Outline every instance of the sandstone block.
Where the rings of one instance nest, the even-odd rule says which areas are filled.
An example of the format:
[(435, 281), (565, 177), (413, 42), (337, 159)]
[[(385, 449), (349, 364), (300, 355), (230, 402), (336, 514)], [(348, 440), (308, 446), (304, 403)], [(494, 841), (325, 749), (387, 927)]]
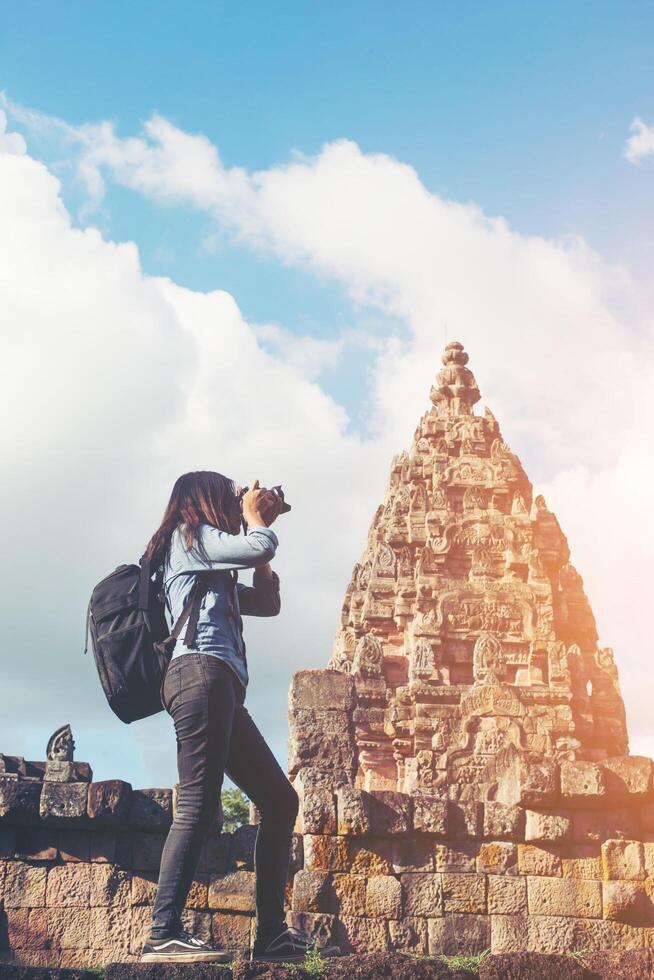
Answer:
[(603, 811), (590, 811), (578, 811), (573, 813), (572, 818), (572, 840), (577, 843), (584, 844), (599, 844), (606, 838), (605, 827), (605, 817)]
[(370, 917), (382, 917), (388, 919), (399, 919), (402, 914), (402, 890), (400, 882), (396, 877), (379, 875), (371, 878), (367, 881), (365, 900), (365, 914)]
[(490, 934), (490, 918), (486, 915), (462, 914), (454, 914), (439, 918), (428, 918), (428, 944), (430, 956), (443, 955), (475, 955), (489, 948), (491, 939)]
[(250, 943), (250, 933), (253, 920), (252, 916), (243, 914), (226, 914), (219, 912), (211, 914), (211, 940), (214, 944), (223, 946), (227, 948), (247, 948)]
[(494, 915), (512, 916), (527, 914), (527, 878), (523, 876), (489, 875), (488, 880), (488, 912)]
[(602, 761), (601, 766), (604, 772), (604, 779), (608, 797), (611, 801), (632, 803), (646, 798), (652, 792), (652, 760), (642, 756), (621, 756), (610, 758)]
[(286, 918), (288, 925), (300, 931), (321, 945), (334, 942), (336, 919), (334, 915), (312, 913), (297, 911), (288, 911)]
[(332, 875), (332, 887), (337, 902), (339, 915), (356, 916), (366, 916), (366, 877), (350, 874), (336, 874)]
[(596, 844), (577, 844), (571, 843), (564, 846), (561, 857), (563, 877), (568, 877), (599, 880), (603, 877), (600, 846)]
[(11, 953), (4, 954), (0, 953), (0, 963), (5, 962), (5, 955), (7, 958), (7, 962), (15, 962), (24, 967), (56, 968), (60, 966), (63, 952), (58, 949), (49, 948), (15, 947)]
[(651, 833), (654, 829), (654, 803), (650, 803), (639, 807), (639, 817), (641, 824), (643, 830)]
[[(205, 942), (211, 942), (212, 924), (212, 919), (213, 915), (211, 912), (194, 910), (186, 907), (182, 912), (181, 916), (182, 926), (190, 931)], [(139, 907), (135, 907), (133, 912), (139, 911)]]
[[(90, 948), (90, 930), (91, 908), (71, 905), (66, 907), (53, 907), (47, 909), (47, 916), (48, 932), (54, 947), (63, 949)], [(128, 909), (125, 914), (130, 914)]]
[(233, 870), (235, 862), (232, 861), (232, 835), (225, 833), (210, 832), (204, 840), (197, 870), (202, 873), (217, 874), (225, 873), (229, 870)]
[(314, 709), (323, 710), (327, 708), (344, 711), (351, 711), (355, 704), (355, 686), (353, 677), (340, 671), (325, 669), (308, 669), (295, 672), (292, 678), (289, 693), (289, 710), (291, 717), (297, 710)]
[(551, 761), (544, 761), (537, 764), (530, 764), (521, 756), (515, 756), (510, 765), (499, 775), (497, 792), (498, 802), (510, 805), (521, 805), (527, 807), (545, 807), (557, 804), (559, 796), (559, 766)]
[(120, 863), (116, 855), (117, 838), (114, 832), (107, 830), (104, 831), (100, 830), (89, 834), (89, 860), (94, 863)]
[(10, 949), (30, 947), (34, 949), (43, 948), (50, 945), (46, 913), (44, 908), (31, 909), (25, 908), (9, 908), (5, 914), (5, 926), (2, 931), (5, 942), (0, 941), (0, 947), (6, 946)]
[(56, 832), (53, 828), (24, 826), (16, 828), (15, 839), (15, 857), (22, 860), (47, 860), (51, 861), (56, 859), (58, 853)]
[(396, 873), (415, 871), (434, 871), (433, 843), (427, 838), (410, 838), (406, 839), (392, 840), (392, 852), (393, 868)]
[[(499, 955), (523, 952), (527, 947), (528, 925), (527, 916), (522, 914), (499, 914), (490, 916), (491, 928), (491, 936), (490, 947), (492, 955)], [(507, 881), (510, 879), (502, 879)]]
[(525, 842), (560, 842), (568, 839), (572, 833), (572, 820), (568, 815), (561, 813), (544, 813), (531, 810), (526, 810), (526, 817)]
[(209, 880), (208, 895), (208, 905), (210, 909), (218, 909), (223, 911), (250, 912), (255, 911), (255, 885), (256, 877), (253, 872), (239, 871), (222, 875), (211, 875)]
[(436, 844), (434, 850), (434, 869), (438, 872), (475, 873), (476, 864), (481, 848), (481, 842), (462, 842), (454, 845)]
[(301, 870), (295, 874), (293, 881), (292, 906), (293, 910), (316, 913), (332, 913), (336, 911), (336, 904), (330, 874), (324, 872)]
[(632, 840), (641, 839), (643, 835), (640, 814), (640, 807), (629, 807), (613, 808), (604, 810), (604, 830), (606, 839), (615, 839)]
[(605, 772), (600, 765), (585, 761), (563, 761), (560, 766), (561, 792), (562, 799), (567, 803), (580, 805), (597, 803), (607, 798), (607, 790)]
[(95, 864), (90, 866), (90, 906), (125, 906), (130, 904), (132, 885), (130, 872), (120, 869), (113, 865), (107, 864)]
[(484, 807), (483, 836), (495, 840), (506, 840), (517, 842), (523, 840), (525, 820), (524, 811), (521, 807), (508, 805), (492, 801), (486, 801)]
[(345, 914), (338, 918), (336, 928), (336, 940), (343, 951), (378, 952), (382, 952), (388, 949), (390, 939), (386, 920), (352, 916)]
[(361, 873), (367, 875), (390, 874), (394, 870), (392, 860), (392, 846), (394, 842), (387, 838), (375, 838), (371, 837), (363, 841), (349, 840), (348, 845), (350, 866), (352, 873)]
[(416, 833), (432, 834), (443, 837), (447, 836), (447, 818), (448, 808), (447, 801), (431, 796), (415, 796), (413, 800), (413, 826)]
[(33, 908), (45, 906), (47, 868), (38, 866), (33, 866), (19, 861), (7, 862), (5, 873), (3, 890), (4, 894), (3, 900), (5, 908), (13, 908), (26, 907)]
[(132, 789), (130, 784), (121, 780), (108, 780), (89, 784), (87, 805), (87, 816), (97, 824), (117, 827), (125, 825), (128, 816), (130, 797)]
[(57, 833), (58, 841), (58, 850), (61, 860), (68, 862), (89, 862), (90, 858), (90, 837), (88, 833), (82, 830), (64, 829), (59, 829)]
[(0, 825), (0, 860), (11, 859), (14, 857), (16, 848), (16, 840), (17, 828), (9, 826), (4, 826)]
[(130, 905), (152, 905), (155, 899), (158, 877), (158, 872), (134, 872), (130, 874), (131, 882)]
[(168, 788), (149, 788), (132, 790), (129, 800), (128, 820), (131, 828), (139, 830), (160, 830), (167, 829), (172, 822), (172, 790)]
[(479, 802), (451, 802), (447, 803), (447, 815), (448, 837), (455, 841), (481, 837), (483, 826), (483, 804)]
[(48, 871), (46, 894), (46, 906), (51, 907), (64, 907), (73, 906), (88, 907), (90, 903), (91, 885), (91, 866), (77, 865), (73, 863), (52, 866)]
[(296, 712), (290, 719), (288, 747), (288, 764), (289, 772), (296, 772), (304, 766), (311, 766), (324, 770), (340, 770), (352, 773), (356, 767), (356, 749), (350, 716), (346, 711), (330, 710), (304, 709)]
[(444, 873), (442, 877), (443, 903), (444, 913), (486, 913), (486, 877), (482, 875), (473, 875)]
[(89, 783), (84, 782), (70, 783), (44, 782), (42, 788), (39, 801), (39, 813), (42, 820), (52, 825), (60, 825), (75, 820), (74, 826), (83, 826), (86, 820)]
[(442, 875), (434, 873), (405, 873), (400, 876), (402, 894), (403, 916), (433, 918), (443, 914), (442, 891)]
[(345, 837), (307, 834), (304, 838), (304, 867), (308, 870), (331, 871), (342, 872), (347, 870), (349, 866), (350, 851), (348, 846), (349, 842)]
[(349, 785), (344, 785), (336, 790), (337, 834), (359, 836), (370, 833), (371, 829), (370, 822), (370, 798), (368, 793)]
[(518, 845), (518, 868), (520, 874), (533, 875), (540, 875), (550, 877), (562, 876), (562, 866), (559, 847), (555, 845), (538, 846), (533, 844)]
[(518, 874), (517, 851), (517, 845), (506, 842), (490, 842), (480, 844), (479, 854), (477, 858), (477, 873), (482, 874)]
[(289, 860), (289, 875), (293, 875), (304, 866), (304, 845), (303, 836), (298, 833), (293, 833), (291, 841), (291, 848)]
[(602, 918), (602, 895), (600, 882), (568, 878), (550, 878), (528, 876), (527, 881), (528, 907), (531, 914), (545, 915)]
[(347, 783), (347, 779), (342, 774), (337, 777), (311, 767), (299, 769), (293, 785), (299, 796), (299, 811), (296, 829), (300, 833), (323, 834), (337, 834), (335, 791), (341, 786)]
[(645, 872), (643, 844), (639, 841), (608, 840), (603, 843), (601, 849), (603, 875), (605, 879), (641, 880), (645, 878)]
[(158, 870), (160, 866), (161, 856), (165, 840), (165, 834), (144, 831), (131, 834), (132, 862), (133, 870)]
[(370, 821), (371, 833), (385, 835), (398, 835), (410, 833), (411, 828), (411, 798), (406, 794), (382, 790), (370, 792)]
[(397, 951), (409, 952), (421, 956), (427, 955), (428, 947), (427, 920), (423, 918), (411, 917), (405, 917), (400, 920), (388, 920), (390, 948)]
[(127, 955), (129, 949), (132, 926), (132, 911), (130, 907), (123, 906), (114, 908), (108, 907), (91, 908), (89, 918), (89, 946), (94, 949), (113, 949), (115, 958), (119, 959), (118, 950)]
[[(231, 860), (235, 870), (254, 870), (254, 855), (258, 829), (256, 825), (247, 824), (239, 827), (229, 835), (231, 839)], [(293, 842), (296, 846), (298, 841), (302, 841), (301, 835), (294, 835)]]
[(0, 818), (13, 824), (39, 824), (39, 802), (42, 784), (38, 782), (27, 782), (0, 778)]
[(602, 886), (603, 902), (603, 914), (605, 919), (641, 926), (650, 926), (654, 920), (654, 906), (648, 893), (642, 884), (632, 881), (605, 881)]
[(528, 922), (527, 948), (533, 950), (545, 950), (564, 954), (572, 950), (607, 950), (614, 946), (625, 949), (641, 947), (647, 943), (646, 931), (636, 927), (608, 920), (553, 916), (529, 915)]

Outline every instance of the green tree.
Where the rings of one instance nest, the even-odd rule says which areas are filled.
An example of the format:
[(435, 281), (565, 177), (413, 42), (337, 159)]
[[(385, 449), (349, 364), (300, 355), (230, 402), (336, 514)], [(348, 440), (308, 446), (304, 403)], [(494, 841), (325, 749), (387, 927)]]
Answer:
[(222, 789), (221, 798), (223, 813), (223, 830), (227, 832), (232, 832), (238, 827), (249, 822), (249, 803), (247, 798), (239, 788)]

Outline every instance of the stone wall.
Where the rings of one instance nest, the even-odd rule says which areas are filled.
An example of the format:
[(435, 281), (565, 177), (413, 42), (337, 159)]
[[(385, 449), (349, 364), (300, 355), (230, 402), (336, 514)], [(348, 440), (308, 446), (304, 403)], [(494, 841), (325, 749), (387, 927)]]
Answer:
[[(59, 966), (99, 966), (113, 961), (136, 962), (149, 927), (162, 847), (176, 807), (176, 789), (134, 789), (123, 781), (57, 783), (0, 773), (0, 964), (15, 961), (30, 965)], [(208, 834), (183, 918), (186, 926), (203, 938), (233, 946), (249, 947), (253, 930), (255, 901), (253, 851), (257, 827), (249, 824), (230, 834), (213, 831)], [(296, 834), (293, 870), (299, 866), (298, 848), (303, 841)]]
[(637, 757), (612, 758), (601, 763), (566, 761), (528, 765), (518, 753), (503, 762), (495, 800), (452, 801), (442, 797), (360, 789), (353, 784), (351, 758), (357, 701), (354, 677), (332, 670), (312, 670), (296, 673), (290, 693), (291, 731), (308, 722), (320, 735), (312, 766), (301, 766), (293, 779), (302, 801), (297, 825), (303, 836), (304, 867), (294, 876), (291, 919), (316, 934), (333, 935), (346, 950), (410, 950), (419, 954), (536, 951), (560, 952), (653, 946), (654, 942), (654, 802), (651, 759)]

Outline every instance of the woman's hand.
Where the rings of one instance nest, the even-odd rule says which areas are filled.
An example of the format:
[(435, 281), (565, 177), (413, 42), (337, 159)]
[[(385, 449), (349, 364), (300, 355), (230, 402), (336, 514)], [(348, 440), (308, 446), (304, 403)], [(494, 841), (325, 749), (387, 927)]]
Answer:
[(255, 479), (242, 499), (242, 508), (243, 516), (248, 526), (261, 525), (270, 526), (279, 515), (281, 511), (282, 503), (275, 493), (259, 487), (259, 480)]

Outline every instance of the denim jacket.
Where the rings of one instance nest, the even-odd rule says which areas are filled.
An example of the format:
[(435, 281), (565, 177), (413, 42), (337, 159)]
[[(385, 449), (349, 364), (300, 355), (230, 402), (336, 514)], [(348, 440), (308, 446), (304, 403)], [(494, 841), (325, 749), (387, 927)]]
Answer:
[[(203, 652), (223, 660), (229, 665), (245, 689), (248, 682), (247, 662), (241, 615), (274, 616), (280, 612), (279, 577), (274, 571), (271, 578), (259, 573), (257, 566), (265, 564), (274, 557), (278, 544), (278, 537), (271, 528), (264, 526), (251, 526), (245, 535), (234, 535), (204, 523), (199, 530), (210, 562), (204, 561), (197, 550), (197, 543), (187, 552), (179, 527), (174, 530), (164, 568), (164, 588), (167, 620), (170, 630), (180, 616), (194, 584), (196, 572), (203, 572), (210, 586), (202, 601), (193, 645), (187, 648), (183, 641), (183, 632), (176, 642), (171, 659), (192, 652)], [(232, 571), (251, 567), (255, 568), (252, 587), (236, 582)]]

